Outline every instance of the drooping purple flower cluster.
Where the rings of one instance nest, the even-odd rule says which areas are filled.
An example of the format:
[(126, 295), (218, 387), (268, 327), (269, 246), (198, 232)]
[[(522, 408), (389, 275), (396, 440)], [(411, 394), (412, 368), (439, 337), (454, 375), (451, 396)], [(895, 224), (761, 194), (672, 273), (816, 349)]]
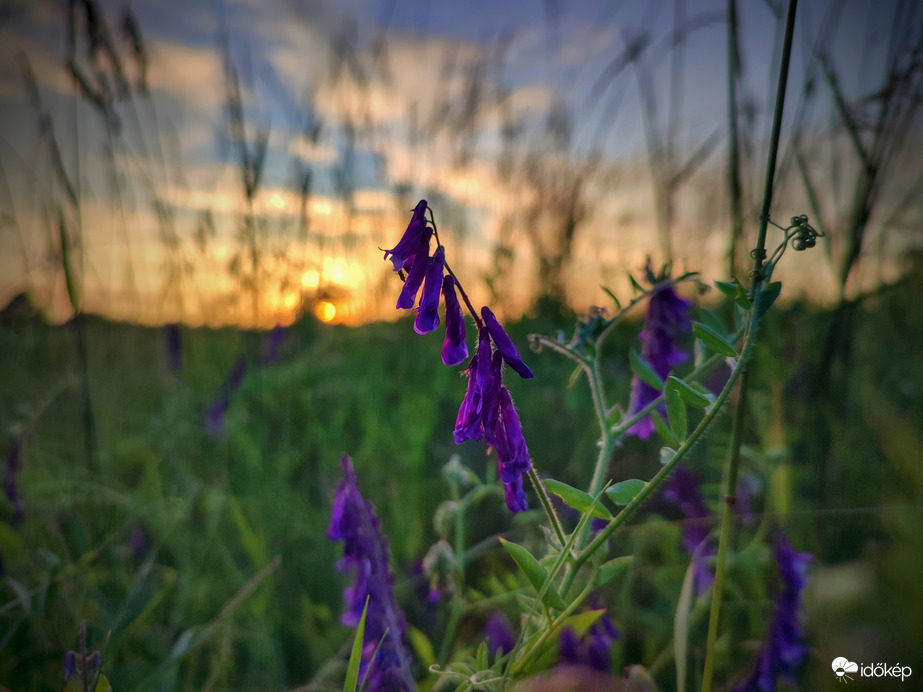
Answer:
[(506, 363), (524, 378), (529, 379), (534, 375), (520, 357), (511, 340), (488, 307), (484, 306), (480, 312), (484, 323), (479, 329), (478, 347), (467, 368), (468, 386), (458, 413), (454, 433), (456, 443), (483, 438), (497, 451), (499, 474), (504, 485), (507, 507), (514, 512), (524, 511), (527, 507), (523, 485), (523, 477), (531, 468), (530, 456), (522, 431), (520, 422), (507, 387), (502, 384), (502, 363)]
[(682, 543), (692, 558), (694, 564), (695, 586), (696, 594), (701, 595), (715, 579), (707, 564), (709, 558), (715, 554), (715, 547), (707, 543), (709, 536), (709, 528), (706, 522), (712, 517), (711, 513), (705, 505), (696, 478), (691, 472), (678, 467), (665, 483), (664, 498), (669, 502), (679, 507), (685, 518)]
[(567, 627), (562, 632), (559, 645), (559, 665), (577, 665), (586, 666), (598, 671), (608, 673), (611, 667), (610, 650), (614, 641), (619, 638), (620, 633), (606, 613), (603, 613), (590, 628), (583, 637), (579, 640), (574, 629)]
[[(434, 234), (433, 228), (427, 225), (425, 215), (427, 207), (427, 200), (421, 200), (414, 209), (411, 221), (397, 245), (393, 249), (384, 251), (384, 258), (392, 261), (394, 271), (408, 271), (396, 305), (398, 309), (415, 309), (417, 313), (414, 323), (415, 332), (422, 335), (435, 331), (440, 325), (439, 311), (440, 294), (445, 295), (446, 311), (446, 334), (442, 350), (443, 363), (452, 366), (462, 363), (469, 354), (465, 338), (465, 325), (460, 306), (455, 290), (455, 278), (450, 274), (445, 275), (445, 252), (441, 246), (430, 256), (430, 242)], [(421, 285), (422, 291), (418, 306), (414, 308)]]
[[(472, 315), (478, 324), (478, 348), (465, 369), (468, 379), (468, 387), (458, 413), (454, 434), (456, 443), (484, 438), (497, 452), (500, 478), (504, 483), (507, 507), (516, 513), (527, 508), (522, 477), (532, 466), (518, 416), (508, 389), (502, 383), (502, 364), (506, 364), (526, 380), (534, 375), (520, 357), (510, 338), (489, 308), (484, 305), (479, 316)], [(468, 348), (465, 338), (465, 323), (456, 291), (456, 278), (451, 272), (446, 273), (444, 248), (440, 245), (430, 258), (429, 249), (434, 230), (426, 224), (427, 201), (421, 200), (414, 209), (411, 221), (400, 241), (393, 249), (384, 251), (384, 257), (391, 260), (395, 271), (408, 271), (396, 305), (397, 309), (413, 309), (421, 286), (422, 294), (416, 310), (415, 329), (420, 334), (430, 333), (439, 327), (439, 292), (445, 297), (446, 333), (442, 349), (442, 363), (452, 366), (461, 364), (468, 356)]]
[(338, 484), (327, 536), (334, 541), (344, 541), (344, 556), (338, 563), (339, 571), (354, 570), (355, 582), (343, 592), (346, 609), (340, 619), (346, 626), (358, 625), (367, 597), (368, 601), (363, 650), (363, 667), (371, 666), (368, 675), (369, 690), (403, 692), (415, 689), (411, 668), (411, 658), (406, 644), (404, 615), (396, 606), (393, 591), (394, 577), (390, 570), (388, 544), (380, 530), (380, 524), (372, 504), (364, 499), (358, 488), (356, 475), (350, 457), (344, 456), (342, 460), (343, 477)]
[(783, 587), (776, 596), (776, 608), (770, 628), (768, 637), (758, 655), (756, 665), (752, 674), (736, 688), (737, 692), (775, 692), (776, 681), (781, 678), (794, 683), (795, 670), (808, 653), (803, 641), (803, 632), (798, 621), (798, 617), (810, 554), (796, 552), (782, 533), (777, 531), (775, 538), (775, 557)]
[[(688, 359), (688, 354), (678, 347), (676, 342), (682, 335), (691, 331), (691, 325), (686, 313), (690, 303), (677, 295), (672, 285), (665, 285), (656, 291), (649, 299), (644, 327), (638, 337), (642, 344), (641, 355), (645, 360), (663, 380), (668, 376), (672, 368)], [(635, 375), (632, 381), (629, 408), (629, 415), (635, 414), (656, 399), (661, 393)], [(645, 416), (626, 432), (646, 440), (654, 430), (654, 423), (650, 416)], [(650, 283), (657, 283), (649, 262), (646, 271)], [(666, 278), (661, 276), (659, 280)]]

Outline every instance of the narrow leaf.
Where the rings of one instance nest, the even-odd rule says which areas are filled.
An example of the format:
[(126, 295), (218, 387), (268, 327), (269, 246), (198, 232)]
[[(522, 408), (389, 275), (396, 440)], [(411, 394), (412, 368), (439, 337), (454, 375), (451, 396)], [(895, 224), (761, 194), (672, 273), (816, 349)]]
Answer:
[(631, 285), (636, 292), (640, 293), (644, 293), (645, 290), (629, 271), (628, 275)]
[(619, 300), (611, 290), (605, 287), (601, 287), (604, 292), (612, 299), (615, 304), (617, 310), (621, 310), (622, 306)]
[(615, 503), (621, 505), (628, 505), (634, 498), (646, 485), (645, 481), (638, 479), (628, 479), (614, 484), (606, 490), (606, 495)]
[(719, 334), (708, 325), (698, 322), (692, 322), (692, 330), (695, 337), (701, 341), (716, 353), (729, 357), (735, 357), (738, 355), (734, 347)]
[(668, 419), (672, 432), (680, 442), (684, 442), (687, 436), (687, 425), (685, 404), (675, 386), (667, 386), (665, 389), (665, 397)]
[(659, 391), (663, 390), (664, 383), (662, 379), (650, 365), (632, 348), (629, 353), (630, 366), (633, 372), (644, 382), (655, 389)]
[(757, 312), (757, 318), (761, 318), (769, 309), (778, 297), (781, 290), (781, 282), (771, 282), (763, 289), (760, 296), (759, 305)]
[(687, 672), (687, 658), (690, 617), (694, 591), (693, 587), (694, 583), (695, 566), (694, 557), (686, 571), (674, 617), (674, 656), (676, 665), (677, 687), (677, 692), (685, 692)]
[[(531, 553), (520, 545), (499, 538), (502, 545), (525, 575), (536, 591), (540, 592), (548, 579), (548, 574)], [(555, 588), (553, 584), (549, 584), (542, 601), (549, 607), (559, 610), (565, 610), (566, 606)]]
[(671, 375), (668, 380), (672, 388), (676, 390), (684, 402), (689, 405), (696, 408), (704, 408), (712, 403), (708, 397), (682, 380)]
[(603, 586), (624, 571), (630, 565), (634, 558), (633, 554), (612, 559), (603, 564), (600, 568), (597, 578), (597, 585)]
[(593, 497), (587, 493), (557, 480), (549, 479), (543, 481), (546, 488), (551, 492), (559, 497), (564, 503), (582, 513), (584, 513), (592, 507), (591, 513), (594, 517), (607, 520), (611, 520), (613, 518), (611, 513), (603, 506), (599, 504), (593, 505)]
[(736, 277), (732, 277), (734, 284), (737, 288), (736, 301), (743, 309), (748, 311), (751, 309), (752, 305), (748, 295), (747, 291)]
[(736, 300), (737, 292), (737, 286), (732, 283), (723, 282), (719, 281), (715, 281), (715, 284), (719, 291), (723, 293), (727, 297), (732, 300)]
[(679, 447), (679, 441), (667, 423), (663, 418), (659, 411), (655, 410), (651, 412), (651, 418), (654, 424), (655, 429), (667, 445), (674, 447)]
[(359, 670), (361, 663), (362, 652), (364, 641), (364, 634), (366, 618), (369, 601), (370, 596), (367, 596), (365, 602), (362, 614), (356, 632), (352, 647), (343, 688), (344, 692), (355, 692), (357, 687)]
[(700, 307), (699, 306), (698, 311), (702, 321), (710, 327), (717, 333), (725, 337), (727, 336), (728, 332), (723, 320), (718, 314), (713, 311)]

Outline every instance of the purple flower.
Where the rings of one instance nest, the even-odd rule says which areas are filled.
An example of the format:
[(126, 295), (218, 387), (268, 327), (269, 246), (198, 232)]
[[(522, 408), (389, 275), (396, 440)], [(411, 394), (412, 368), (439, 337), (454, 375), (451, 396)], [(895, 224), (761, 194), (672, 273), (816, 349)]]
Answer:
[(212, 403), (209, 407), (205, 419), (206, 432), (213, 437), (220, 438), (224, 436), (224, 417), (230, 405), (230, 399), (232, 395), (240, 386), (247, 372), (247, 362), (245, 357), (241, 355), (235, 363), (222, 387), (221, 393)]
[(395, 271), (405, 268), (409, 268), (419, 250), (427, 228), (425, 218), (425, 213), (427, 206), (426, 200), (420, 200), (414, 209), (411, 221), (399, 242), (393, 249), (384, 251), (384, 258), (389, 260), (389, 254)]
[(529, 379), (533, 378), (533, 373), (522, 360), (508, 335), (499, 323), (493, 312), (485, 305), (481, 310), (481, 314), (490, 335), (505, 361), (524, 379)]
[[(401, 692), (415, 689), (411, 668), (411, 659), (406, 643), (404, 614), (396, 607), (393, 591), (394, 577), (390, 570), (388, 544), (380, 529), (380, 524), (372, 504), (364, 499), (358, 488), (356, 475), (349, 456), (343, 456), (342, 463), (344, 475), (338, 484), (327, 535), (331, 540), (344, 542), (344, 557), (338, 562), (338, 570), (354, 569), (355, 583), (344, 591), (345, 611), (341, 617), (343, 623), (350, 626), (357, 625), (368, 597), (363, 658), (364, 665), (372, 667), (369, 673), (369, 689)], [(377, 655), (371, 660), (377, 646)]]
[(440, 321), (438, 312), (440, 295), (443, 282), (443, 274), (445, 261), (443, 248), (439, 247), (434, 254), (428, 261), (423, 291), (414, 325), (415, 332), (422, 335), (430, 333), (437, 329)]
[(396, 304), (396, 309), (409, 309), (413, 308), (419, 288), (423, 283), (429, 264), (429, 241), (433, 233), (432, 229), (424, 228), (419, 241), (419, 245), (415, 254), (406, 261), (409, 271)]
[(101, 668), (102, 661), (100, 651), (95, 651), (86, 657), (85, 663), (83, 657), (75, 651), (68, 651), (65, 655), (63, 672), (65, 685), (73, 676), (82, 677), (84, 673), (83, 669), (86, 665), (86, 674), (90, 689), (95, 688), (96, 678)]
[(178, 324), (171, 323), (164, 326), (165, 332), (167, 356), (168, 364), (171, 371), (177, 372), (181, 369), (182, 353), (181, 335)]
[[(676, 340), (691, 329), (686, 313), (690, 303), (678, 296), (670, 284), (659, 289), (650, 297), (647, 310), (645, 326), (638, 336), (642, 346), (642, 356), (662, 379), (666, 378), (673, 367), (685, 361), (689, 356), (676, 345)], [(629, 415), (635, 414), (656, 399), (661, 393), (634, 375), (632, 382), (629, 409)], [(626, 432), (646, 440), (655, 429), (651, 416), (645, 416)], [(648, 264), (648, 274), (653, 279), (653, 274)]]
[(280, 349), (288, 334), (287, 328), (277, 324), (270, 332), (264, 341), (261, 363), (264, 367), (275, 363), (278, 359)]
[(805, 585), (807, 565), (811, 557), (809, 553), (799, 553), (795, 551), (781, 532), (777, 532), (775, 538), (775, 555), (782, 586), (776, 598), (776, 608), (767, 640), (758, 655), (755, 668), (752, 674), (735, 689), (739, 692), (775, 692), (777, 679), (781, 678), (794, 683), (795, 670), (808, 652), (803, 643), (803, 633), (797, 618), (801, 602), (801, 593)]
[(143, 558), (148, 553), (149, 544), (145, 533), (141, 527), (136, 525), (131, 531), (129, 539), (129, 545), (132, 555), (137, 559)]
[(21, 523), (25, 517), (25, 509), (22, 495), (16, 480), (16, 476), (21, 469), (21, 440), (16, 437), (11, 440), (4, 469), (3, 480), (4, 492), (13, 509), (12, 519), (13, 523)]
[(499, 405), (500, 416), (495, 435), (500, 477), (505, 486), (506, 502), (509, 509), (514, 512), (524, 511), (527, 507), (523, 486), (522, 476), (530, 470), (531, 466), (530, 458), (518, 416), (507, 388), (504, 386), (500, 388)]
[(697, 595), (703, 594), (714, 579), (707, 563), (708, 558), (716, 554), (713, 546), (702, 544), (708, 540), (709, 532), (707, 521), (711, 518), (711, 514), (705, 505), (695, 476), (684, 469), (678, 467), (665, 484), (664, 499), (679, 507), (685, 518), (683, 533), (683, 543), (694, 562), (695, 586)]
[(466, 440), (480, 440), (484, 434), (484, 429), (482, 420), (483, 402), (484, 393), (489, 389), (493, 379), (491, 360), (490, 338), (486, 328), (479, 329), (479, 338), (478, 347), (466, 370), (469, 379), (466, 393), (459, 410), (454, 431), (455, 443), (460, 444)]
[(598, 671), (608, 673), (611, 667), (610, 650), (613, 642), (621, 636), (606, 613), (603, 613), (590, 628), (582, 639), (578, 639), (575, 631), (569, 627), (562, 631), (559, 646), (559, 664), (586, 666)]
[(468, 349), (465, 337), (465, 323), (455, 288), (455, 278), (450, 274), (443, 277), (442, 292), (445, 300), (446, 322), (446, 334), (442, 349), (442, 362), (448, 366), (456, 366), (463, 362), (468, 356)]
[(493, 658), (499, 650), (502, 656), (508, 654), (515, 646), (511, 623), (505, 614), (501, 612), (495, 612), (490, 617), (484, 626), (484, 632), (489, 654)]

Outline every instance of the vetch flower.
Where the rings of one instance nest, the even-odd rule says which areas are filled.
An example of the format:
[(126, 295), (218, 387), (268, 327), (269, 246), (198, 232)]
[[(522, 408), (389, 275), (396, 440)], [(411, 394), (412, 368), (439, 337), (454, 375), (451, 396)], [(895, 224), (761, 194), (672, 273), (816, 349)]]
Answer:
[(712, 515), (705, 505), (695, 476), (684, 469), (678, 467), (665, 483), (664, 498), (669, 502), (678, 506), (685, 518), (683, 533), (683, 543), (694, 562), (695, 587), (697, 595), (701, 595), (715, 579), (707, 563), (709, 557), (715, 555), (715, 547), (707, 544), (700, 548), (701, 544), (709, 539), (709, 529), (706, 522)]
[(455, 288), (455, 278), (449, 273), (443, 278), (442, 291), (445, 301), (446, 323), (446, 333), (441, 355), (443, 363), (448, 366), (455, 366), (461, 364), (468, 356), (468, 349), (465, 337), (465, 323)]
[(533, 379), (533, 373), (522, 360), (508, 335), (497, 320), (494, 314), (487, 306), (483, 306), (481, 310), (482, 317), (491, 337), (502, 355), (504, 361), (512, 367), (523, 379)]
[(495, 612), (490, 617), (484, 626), (484, 632), (487, 643), (488, 652), (491, 657), (495, 656), (498, 651), (504, 656), (514, 648), (515, 644), (511, 623), (505, 614), (501, 612)]
[(445, 260), (443, 247), (439, 247), (434, 254), (428, 261), (422, 295), (414, 325), (415, 330), (419, 335), (427, 334), (437, 329), (440, 321), (438, 311), (442, 286)]
[[(638, 337), (642, 345), (642, 356), (662, 379), (666, 378), (673, 367), (687, 360), (688, 354), (677, 346), (677, 339), (692, 329), (686, 312), (691, 303), (678, 296), (672, 285), (666, 285), (657, 290), (649, 299), (644, 327)], [(636, 413), (656, 399), (661, 393), (634, 375), (632, 382), (629, 409), (629, 415)], [(645, 416), (626, 432), (646, 440), (655, 429), (650, 416)], [(651, 281), (655, 280), (649, 264), (647, 270)]]
[(224, 417), (230, 405), (230, 399), (232, 395), (240, 386), (246, 374), (248, 366), (246, 358), (242, 355), (235, 363), (222, 387), (222, 392), (210, 405), (206, 414), (205, 423), (206, 430), (211, 437), (221, 438), (224, 434)]
[(429, 242), (433, 232), (431, 228), (424, 228), (419, 240), (417, 251), (407, 260), (408, 273), (396, 305), (396, 309), (412, 309), (415, 303), (418, 291), (424, 280), (429, 266)]
[(531, 469), (530, 455), (521, 428), (518, 416), (507, 388), (502, 385), (499, 395), (499, 419), (495, 434), (496, 441), (495, 446), (498, 457), (499, 474), (505, 488), (506, 502), (509, 509), (514, 512), (525, 511), (527, 507), (523, 486), (522, 476)]
[(490, 338), (486, 327), (482, 327), (479, 331), (478, 347), (466, 370), (469, 379), (466, 393), (459, 410), (454, 431), (455, 443), (460, 444), (466, 440), (480, 440), (484, 435), (484, 428), (482, 418), (484, 392), (489, 389), (493, 379)]
[(559, 644), (559, 664), (586, 666), (598, 671), (608, 673), (611, 667), (610, 650), (613, 643), (620, 635), (618, 631), (606, 613), (603, 613), (590, 628), (582, 639), (578, 639), (575, 631), (570, 627), (563, 629)]
[(739, 692), (775, 692), (777, 679), (781, 678), (794, 683), (794, 672), (808, 652), (803, 643), (803, 633), (797, 618), (801, 603), (801, 593), (805, 585), (807, 565), (811, 557), (809, 553), (799, 553), (794, 550), (781, 532), (777, 532), (775, 538), (775, 557), (783, 587), (776, 596), (776, 608), (767, 639), (758, 655), (756, 665), (752, 674), (735, 689)]
[(427, 228), (425, 218), (425, 213), (427, 206), (426, 200), (420, 200), (414, 209), (411, 221), (397, 245), (393, 249), (384, 251), (384, 258), (389, 260), (389, 254), (395, 271), (409, 267), (420, 249), (422, 240)]
[(411, 668), (411, 659), (406, 642), (404, 614), (397, 608), (393, 593), (394, 577), (390, 570), (388, 544), (380, 529), (380, 524), (372, 504), (364, 499), (358, 488), (356, 474), (349, 456), (342, 457), (343, 477), (338, 484), (327, 535), (331, 540), (344, 542), (344, 557), (338, 562), (338, 570), (354, 569), (355, 583), (344, 591), (346, 610), (341, 617), (343, 623), (350, 626), (357, 625), (368, 597), (363, 654), (363, 661), (366, 666), (371, 666), (368, 677), (370, 690), (403, 692), (415, 689)]

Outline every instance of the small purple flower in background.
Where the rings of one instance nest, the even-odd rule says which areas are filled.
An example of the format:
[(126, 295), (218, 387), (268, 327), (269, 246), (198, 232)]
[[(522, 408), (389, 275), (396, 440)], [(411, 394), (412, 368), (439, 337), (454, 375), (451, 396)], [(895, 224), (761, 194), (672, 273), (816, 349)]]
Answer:
[(783, 587), (776, 596), (776, 608), (767, 639), (758, 655), (755, 670), (745, 681), (734, 689), (738, 692), (775, 692), (777, 679), (781, 678), (793, 683), (795, 670), (807, 654), (807, 649), (803, 643), (803, 633), (797, 618), (801, 603), (801, 593), (805, 585), (807, 565), (811, 558), (810, 554), (796, 552), (779, 530), (775, 536), (775, 557)]
[(177, 372), (181, 369), (182, 359), (182, 345), (180, 329), (178, 323), (170, 323), (164, 326), (165, 333), (167, 357), (169, 367), (171, 371)]
[(603, 613), (586, 633), (582, 639), (578, 640), (576, 633), (571, 627), (565, 628), (562, 632), (559, 645), (559, 665), (579, 665), (586, 666), (598, 671), (608, 673), (611, 667), (610, 650), (614, 641), (619, 638), (620, 634), (606, 613)]
[(11, 440), (4, 468), (3, 479), (4, 493), (13, 510), (12, 517), (13, 523), (21, 523), (25, 517), (24, 501), (16, 480), (16, 476), (21, 469), (21, 439), (16, 437)]
[[(364, 499), (358, 488), (356, 475), (349, 456), (342, 458), (343, 477), (338, 484), (327, 536), (334, 541), (344, 541), (344, 557), (337, 563), (340, 572), (353, 568), (355, 573), (355, 583), (344, 591), (345, 610), (340, 621), (349, 626), (357, 626), (368, 596), (363, 663), (371, 667), (368, 678), (370, 690), (402, 692), (415, 689), (411, 668), (411, 659), (406, 643), (404, 614), (397, 608), (393, 593), (394, 578), (390, 570), (388, 544), (380, 530), (380, 524), (372, 504)], [(374, 661), (370, 660), (377, 647)]]
[(484, 627), (484, 633), (490, 657), (493, 658), (499, 651), (503, 656), (513, 650), (515, 643), (511, 624), (507, 616), (501, 612), (495, 612), (489, 618)]
[(241, 355), (235, 363), (222, 387), (221, 393), (208, 408), (205, 419), (205, 427), (208, 434), (216, 438), (224, 437), (224, 417), (230, 405), (231, 397), (241, 384), (247, 372), (247, 362), (245, 357)]
[(263, 343), (261, 362), (263, 366), (271, 365), (277, 361), (279, 356), (279, 352), (283, 343), (288, 335), (289, 329), (277, 324), (268, 334)]
[(443, 280), (442, 291), (445, 300), (446, 320), (446, 334), (442, 350), (442, 362), (448, 366), (455, 366), (461, 364), (468, 356), (468, 349), (465, 337), (465, 323), (455, 288), (455, 278), (451, 275), (446, 275)]
[(101, 652), (95, 651), (86, 657), (85, 664), (82, 656), (75, 651), (68, 651), (65, 655), (63, 671), (65, 685), (72, 677), (82, 678), (84, 664), (87, 668), (87, 679), (89, 683), (89, 689), (95, 689), (96, 683), (96, 679), (101, 669), (102, 661)]
[(141, 527), (137, 525), (132, 528), (129, 538), (129, 547), (134, 558), (139, 559), (144, 557), (148, 553), (149, 544), (145, 533)]
[(712, 515), (705, 505), (695, 475), (679, 467), (673, 473), (665, 484), (664, 497), (667, 501), (679, 507), (685, 518), (683, 533), (683, 543), (694, 562), (695, 585), (696, 595), (702, 595), (715, 578), (708, 567), (707, 559), (715, 554), (715, 547), (710, 545), (699, 546), (708, 540), (710, 531), (707, 524)]
[[(642, 345), (641, 355), (662, 379), (666, 378), (673, 367), (687, 360), (688, 355), (676, 345), (677, 338), (691, 331), (691, 325), (686, 313), (690, 303), (678, 296), (670, 284), (656, 291), (649, 299), (644, 327), (638, 337)], [(656, 399), (661, 393), (634, 375), (632, 382), (629, 409), (629, 415), (636, 413)], [(646, 440), (655, 429), (651, 416), (645, 416), (626, 432)], [(646, 269), (651, 284), (657, 282), (649, 263)]]

